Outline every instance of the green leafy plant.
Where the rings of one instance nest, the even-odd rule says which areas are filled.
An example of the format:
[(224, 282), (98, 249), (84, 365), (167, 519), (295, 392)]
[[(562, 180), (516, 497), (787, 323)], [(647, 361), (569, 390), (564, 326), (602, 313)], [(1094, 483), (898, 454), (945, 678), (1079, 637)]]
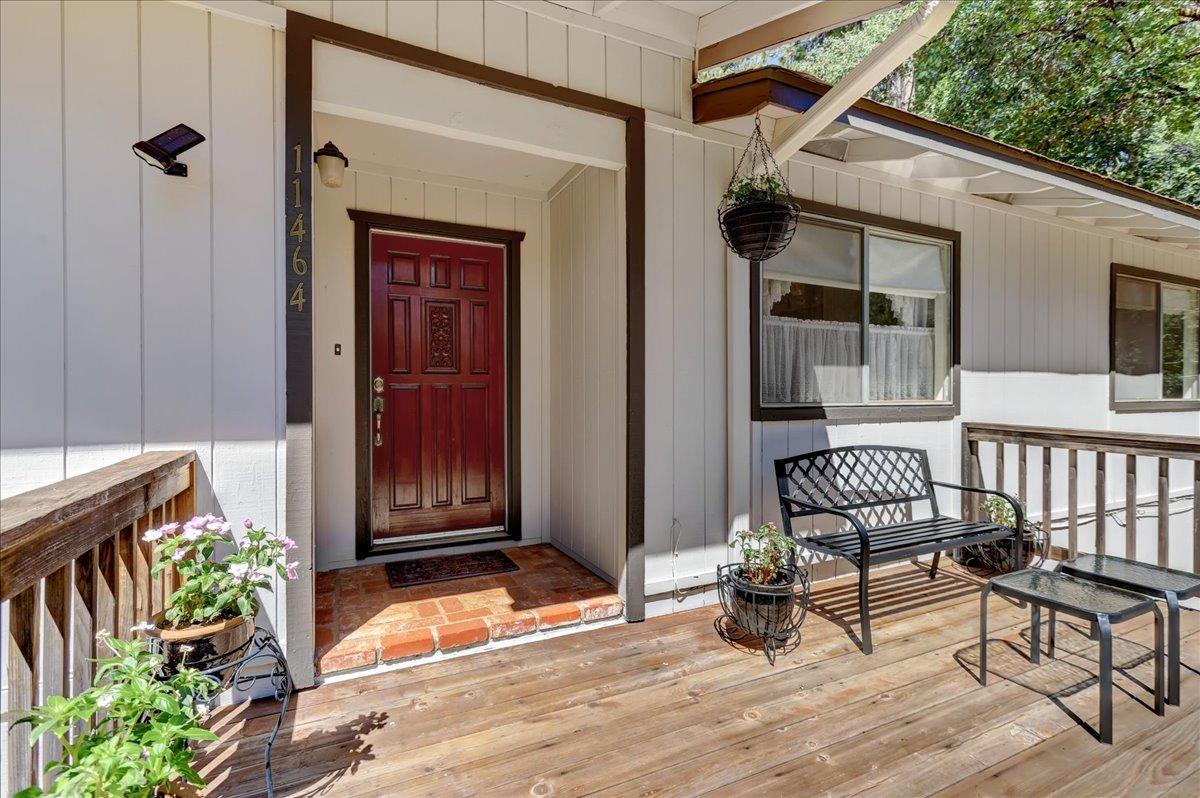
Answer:
[(993, 523), (998, 525), (1007, 527), (1011, 529), (1016, 527), (1016, 522), (1015, 513), (1011, 504), (1002, 497), (993, 495), (988, 497), (984, 504), (984, 508)]
[(743, 530), (736, 533), (734, 540), (730, 544), (730, 548), (739, 548), (742, 557), (741, 576), (753, 584), (766, 585), (780, 584), (784, 581), (780, 569), (789, 562), (796, 549), (796, 542), (780, 531), (773, 522), (767, 522), (756, 531)]
[(786, 192), (782, 181), (777, 175), (769, 173), (758, 173), (743, 178), (730, 187), (726, 192), (724, 196), (725, 201), (732, 206), (738, 206), (758, 202), (773, 202), (785, 197)]
[(177, 627), (231, 619), (239, 616), (252, 617), (258, 609), (257, 590), (272, 590), (271, 574), (275, 573), (281, 578), (296, 579), (298, 562), (286, 562), (286, 553), (296, 548), (295, 542), (282, 533), (272, 533), (264, 528), (256, 528), (250, 518), (244, 521), (245, 532), (239, 540), (234, 537), (232, 524), (221, 517), (208, 515), (195, 517), (182, 525), (173, 523), (145, 532), (143, 540), (156, 543), (154, 576), (173, 565), (178, 573), (178, 588), (166, 601), (164, 617), (167, 622)]
[(150, 798), (173, 784), (184, 783), (204, 787), (204, 781), (191, 765), (194, 754), (188, 743), (217, 740), (217, 736), (202, 728), (195, 702), (204, 700), (216, 686), (212, 680), (191, 669), (182, 668), (167, 679), (158, 678), (163, 658), (149, 651), (143, 640), (121, 641), (102, 631), (96, 638), (113, 656), (97, 659), (93, 686), (73, 698), (53, 696), (20, 721), (32, 725), (31, 742), (46, 734), (53, 734), (62, 744), (63, 758), (46, 764), (46, 772), (55, 778), (48, 790), (32, 786), (17, 793), (17, 798), (51, 795), (78, 798)]

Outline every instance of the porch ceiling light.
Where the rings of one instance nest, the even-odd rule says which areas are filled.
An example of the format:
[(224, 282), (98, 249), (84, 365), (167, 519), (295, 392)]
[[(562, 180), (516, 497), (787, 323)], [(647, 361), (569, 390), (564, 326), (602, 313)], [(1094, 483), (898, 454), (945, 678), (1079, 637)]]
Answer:
[(187, 125), (181, 123), (146, 141), (139, 141), (132, 146), (133, 152), (148, 164), (171, 176), (187, 176), (187, 165), (177, 161), (177, 156), (204, 141), (205, 137)]
[(317, 166), (321, 181), (326, 187), (337, 188), (343, 184), (344, 172), (349, 163), (347, 158), (332, 141), (328, 141), (325, 145), (314, 153), (314, 160)]

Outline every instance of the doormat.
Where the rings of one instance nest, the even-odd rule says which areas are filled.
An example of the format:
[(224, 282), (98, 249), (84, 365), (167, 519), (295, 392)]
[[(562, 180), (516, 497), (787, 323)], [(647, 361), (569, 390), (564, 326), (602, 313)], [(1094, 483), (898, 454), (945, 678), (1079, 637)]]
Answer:
[(394, 588), (408, 587), (428, 583), (505, 573), (519, 570), (518, 565), (500, 550), (425, 558), (387, 563), (386, 568), (390, 586)]

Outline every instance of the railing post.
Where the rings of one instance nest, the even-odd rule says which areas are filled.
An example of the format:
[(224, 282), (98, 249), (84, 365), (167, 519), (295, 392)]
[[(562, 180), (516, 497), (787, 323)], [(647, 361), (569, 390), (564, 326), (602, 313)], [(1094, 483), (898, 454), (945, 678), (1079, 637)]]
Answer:
[(1106, 468), (1104, 451), (1096, 451), (1095, 507), (1095, 515), (1096, 533), (1095, 550), (1098, 555), (1104, 555), (1106, 551)]
[(1045, 539), (1042, 557), (1048, 557), (1052, 547), (1051, 538), (1052, 503), (1051, 488), (1052, 462), (1052, 447), (1044, 446), (1042, 452), (1042, 522)]
[(1137, 506), (1138, 506), (1136, 473), (1137, 469), (1137, 455), (1128, 454), (1126, 458), (1126, 486), (1125, 515), (1126, 525), (1125, 558), (1133, 560), (1137, 560)]
[(1074, 559), (1078, 554), (1078, 463), (1077, 450), (1071, 448), (1068, 452), (1068, 547), (1069, 556)]
[(1170, 462), (1168, 458), (1158, 458), (1158, 486), (1157, 550), (1157, 565), (1167, 568), (1169, 561), (1169, 513), (1170, 509), (1169, 486), (1169, 466)]

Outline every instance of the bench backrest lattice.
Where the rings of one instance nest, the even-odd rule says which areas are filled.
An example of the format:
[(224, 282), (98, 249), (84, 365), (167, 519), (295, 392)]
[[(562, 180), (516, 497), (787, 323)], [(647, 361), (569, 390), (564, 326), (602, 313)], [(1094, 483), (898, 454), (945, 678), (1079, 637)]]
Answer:
[[(932, 515), (938, 515), (936, 496), (930, 483), (931, 477), (927, 456), (923, 450), (888, 446), (849, 446), (816, 451), (779, 460), (775, 463), (779, 494), (819, 507), (853, 511), (867, 527), (910, 519), (913, 502), (928, 501)], [(820, 510), (803, 508), (781, 501), (781, 509), (786, 531), (791, 533), (791, 518), (821, 514)]]

